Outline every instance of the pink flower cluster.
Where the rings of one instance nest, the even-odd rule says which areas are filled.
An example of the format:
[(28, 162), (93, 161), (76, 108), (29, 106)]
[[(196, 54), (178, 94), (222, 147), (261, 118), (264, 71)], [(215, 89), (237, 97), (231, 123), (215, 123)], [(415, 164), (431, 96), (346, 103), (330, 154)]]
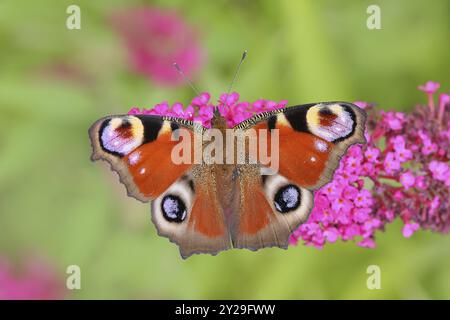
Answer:
[(10, 300), (33, 299), (60, 299), (64, 297), (64, 281), (58, 277), (53, 269), (45, 262), (40, 259), (34, 258), (29, 258), (20, 265), (20, 272), (15, 272), (10, 261), (4, 257), (0, 257), (0, 300)]
[(192, 74), (199, 69), (204, 59), (202, 49), (197, 38), (196, 32), (193, 29), (180, 15), (174, 12), (152, 7), (137, 7), (114, 12), (109, 19), (115, 31), (122, 37), (128, 50), (130, 58), (129, 60), (132, 68), (137, 73), (145, 75), (162, 85), (176, 85), (182, 82), (182, 78), (173, 67), (173, 63), (176, 62), (183, 67), (185, 73)]
[(207, 127), (210, 127), (211, 123), (211, 119), (213, 118), (214, 106), (209, 103), (210, 97), (209, 93), (203, 93), (199, 96), (194, 98), (189, 105), (185, 108), (182, 103), (178, 102), (170, 105), (166, 102), (159, 103), (152, 108), (148, 109), (143, 108), (141, 111), (138, 107), (133, 107), (127, 114), (138, 114), (159, 115), (170, 116), (189, 120), (193, 121), (198, 122)]
[[(419, 106), (411, 113), (407, 113), (377, 110), (370, 104), (363, 102), (354, 102), (360, 107), (366, 109), (368, 116), (366, 132), (367, 145), (355, 145), (350, 147), (346, 155), (342, 158), (333, 180), (315, 193), (315, 206), (308, 221), (300, 226), (291, 236), (291, 244), (295, 244), (302, 239), (305, 244), (321, 248), (327, 243), (332, 243), (340, 239), (345, 241), (354, 240), (359, 246), (375, 248), (375, 233), (398, 217), (404, 221), (403, 236), (409, 237), (420, 228), (444, 233), (450, 231), (450, 165), (450, 94), (440, 94), (437, 109), (434, 103), (434, 93), (440, 87), (438, 83), (429, 82), (419, 88), (428, 94), (428, 106)], [(200, 122), (210, 128), (215, 106), (210, 101), (210, 94), (202, 93), (185, 108), (178, 102), (171, 106), (166, 102), (157, 105), (152, 109), (132, 108), (128, 114), (149, 114), (173, 116)], [(275, 102), (261, 99), (252, 103), (239, 101), (239, 94), (222, 94), (217, 104), (220, 114), (226, 118), (228, 126), (232, 127), (257, 113), (285, 107), (288, 101)]]
[[(199, 122), (204, 126), (210, 128), (215, 106), (214, 104), (210, 103), (210, 93), (201, 93), (200, 96), (193, 98), (191, 102), (185, 109), (181, 103), (176, 103), (171, 106), (166, 102), (155, 105), (153, 109), (141, 109), (134, 107), (127, 114), (138, 114), (163, 115), (181, 118)], [(252, 103), (246, 102), (239, 102), (239, 94), (235, 92), (228, 94), (225, 93), (220, 96), (217, 107), (221, 115), (227, 119), (227, 125), (231, 128), (255, 114), (276, 109), (283, 108), (288, 104), (286, 100), (278, 102), (269, 100), (259, 99)]]
[(349, 148), (346, 156), (341, 160), (339, 168), (336, 170), (333, 181), (315, 192), (315, 204), (308, 221), (300, 226), (292, 235), (290, 240), (291, 244), (296, 244), (300, 238), (307, 244), (320, 248), (327, 242), (332, 243), (340, 239), (345, 241), (359, 238), (358, 245), (371, 248), (375, 247), (374, 236), (375, 231), (382, 228), (385, 222), (394, 216), (375, 216), (372, 209), (374, 202), (372, 192), (366, 185), (365, 178), (374, 175), (374, 168), (379, 162), (380, 150), (376, 148), (362, 148), (359, 144)]
[[(369, 113), (366, 129), (367, 146), (352, 146), (343, 158), (332, 182), (315, 192), (315, 206), (308, 221), (297, 229), (291, 237), (291, 243), (295, 244), (301, 239), (308, 245), (313, 245), (320, 248), (327, 242), (334, 242), (339, 238), (345, 240), (359, 239), (358, 245), (371, 248), (375, 246), (375, 231), (384, 229), (385, 225), (398, 217), (404, 221), (403, 236), (409, 237), (420, 228), (446, 233), (450, 230), (450, 207), (448, 201), (450, 197), (450, 111), (450, 95), (444, 94), (439, 95), (439, 111), (434, 107), (434, 93), (439, 87), (437, 83), (429, 82), (419, 88), (428, 94), (428, 106), (420, 106), (410, 113), (376, 111), (373, 106), (363, 102), (355, 102)], [(362, 203), (359, 198), (366, 199)]]
[(227, 124), (230, 128), (249, 118), (255, 114), (263, 112), (270, 111), (286, 107), (287, 103), (287, 100), (283, 100), (279, 102), (276, 102), (271, 100), (259, 99), (252, 103), (248, 102), (239, 102), (240, 97), (238, 93), (234, 92), (230, 94), (222, 94), (219, 99), (218, 108), (221, 115), (227, 119)]
[[(449, 204), (450, 194), (450, 95), (444, 93), (439, 95), (437, 110), (434, 103), (434, 94), (441, 85), (430, 81), (419, 89), (428, 94), (428, 106), (417, 106), (413, 112), (407, 114), (388, 112), (382, 112), (380, 117), (374, 117), (368, 121), (368, 129), (372, 132), (372, 144), (385, 144), (382, 154), (383, 165), (376, 174), (379, 180), (375, 182), (375, 189), (377, 200), (374, 207), (375, 212), (380, 213), (391, 211), (401, 218), (405, 224), (403, 231), (403, 236), (408, 237), (420, 228), (446, 233), (450, 230), (450, 208)], [(392, 118), (401, 118), (398, 123), (392, 124)]]

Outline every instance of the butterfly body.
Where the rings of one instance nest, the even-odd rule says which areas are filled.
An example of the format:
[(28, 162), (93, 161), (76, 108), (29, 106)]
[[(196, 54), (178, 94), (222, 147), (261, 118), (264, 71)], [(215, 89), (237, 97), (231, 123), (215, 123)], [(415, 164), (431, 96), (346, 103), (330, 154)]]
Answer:
[[(313, 191), (330, 181), (342, 155), (351, 144), (364, 142), (364, 112), (353, 104), (342, 102), (327, 102), (290, 107), (257, 114), (232, 128), (228, 128), (226, 119), (216, 110), (209, 129), (187, 120), (165, 116), (143, 115), (128, 115), (107, 117), (99, 120), (91, 127), (90, 132), (94, 160), (103, 159), (109, 162), (127, 188), (128, 194), (142, 201), (151, 201), (152, 219), (160, 235), (167, 237), (179, 246), (184, 259), (194, 253), (207, 253), (214, 254), (233, 247), (255, 250), (266, 247), (287, 248), (290, 235), (301, 223), (305, 222), (313, 206)], [(174, 137), (179, 137), (179, 130), (185, 130), (181, 140), (191, 142), (187, 151), (200, 152), (202, 161), (178, 162), (173, 160), (173, 151), (179, 142)], [(265, 162), (260, 151), (267, 148), (270, 161)], [(252, 157), (251, 151), (252, 139), (256, 141), (256, 156)], [(211, 135), (195, 145), (196, 136)], [(271, 167), (278, 160), (276, 170)], [(238, 141), (243, 141), (243, 147), (239, 147)], [(267, 140), (265, 145), (259, 144), (262, 140)]]

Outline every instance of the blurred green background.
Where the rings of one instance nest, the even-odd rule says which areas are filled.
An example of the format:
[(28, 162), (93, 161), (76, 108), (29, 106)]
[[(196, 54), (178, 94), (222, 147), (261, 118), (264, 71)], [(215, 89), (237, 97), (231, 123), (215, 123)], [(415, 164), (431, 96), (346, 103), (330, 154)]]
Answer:
[[(95, 120), (109, 114), (126, 113), (132, 106), (149, 107), (164, 100), (187, 102), (194, 96), (187, 86), (164, 87), (131, 72), (127, 66), (127, 54), (122, 42), (106, 20), (111, 12), (139, 4), (174, 9), (198, 31), (207, 60), (194, 80), (199, 89), (210, 91), (214, 100), (227, 88), (242, 51), (248, 48), (249, 54), (235, 87), (245, 101), (263, 98), (278, 100), (287, 99), (293, 104), (323, 100), (374, 101), (383, 109), (407, 110), (425, 101), (425, 96), (415, 88), (429, 80), (441, 82), (443, 91), (449, 92), (450, 61), (449, 56), (450, 4), (448, 0), (350, 1), (269, 1), (120, 1), (116, 0), (84, 1), (20, 1), (1, 0), (0, 8), (0, 254), (15, 261), (30, 253), (41, 255), (53, 264), (64, 282), (66, 266), (78, 264), (82, 271), (82, 289), (66, 292), (66, 298), (228, 298), (235, 299), (376, 298), (450, 298), (450, 237), (420, 230), (407, 240), (401, 235), (401, 223), (390, 224), (385, 233), (378, 233), (376, 249), (363, 249), (350, 242), (327, 245), (321, 250), (300, 245), (285, 250), (267, 249), (256, 252), (230, 250), (217, 256), (197, 255), (182, 261), (176, 246), (158, 235), (150, 220), (149, 206), (127, 197), (124, 188), (106, 163), (92, 163), (89, 159), (91, 150), (87, 130)], [(380, 266), (382, 274), (382, 290), (368, 290), (366, 268), (373, 264)], [(382, 30), (367, 30), (367, 8), (372, 3), (381, 7)], [(68, 30), (66, 7), (75, 3), (81, 7), (81, 30)], [(69, 66), (71, 76), (62, 77), (52, 71), (58, 65)]]

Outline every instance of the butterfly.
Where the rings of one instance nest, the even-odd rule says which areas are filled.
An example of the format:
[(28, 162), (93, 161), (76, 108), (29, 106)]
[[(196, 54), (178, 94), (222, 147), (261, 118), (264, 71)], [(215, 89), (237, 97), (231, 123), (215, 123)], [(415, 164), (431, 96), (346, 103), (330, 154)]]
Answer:
[[(97, 121), (88, 129), (93, 150), (92, 160), (106, 160), (118, 174), (129, 195), (144, 202), (151, 201), (151, 216), (159, 234), (178, 244), (182, 258), (186, 258), (195, 253), (205, 253), (214, 254), (232, 248), (246, 248), (252, 250), (268, 247), (287, 248), (291, 233), (306, 221), (313, 207), (313, 191), (330, 182), (341, 158), (352, 144), (365, 143), (364, 130), (366, 116), (364, 110), (349, 102), (322, 102), (286, 107), (256, 114), (231, 128), (227, 128), (226, 120), (215, 107), (210, 129), (195, 122), (177, 117), (141, 114), (109, 116)], [(183, 139), (194, 140), (197, 133), (204, 134), (214, 130), (221, 132), (227, 140), (226, 130), (231, 130), (238, 137), (251, 131), (266, 132), (266, 135), (253, 135), (254, 139), (258, 140), (264, 137), (271, 141), (276, 138), (279, 163), (276, 172), (265, 171), (267, 164), (257, 157), (254, 162), (211, 163), (173, 162), (173, 151), (179, 142), (173, 139), (181, 129), (188, 133)], [(212, 145), (218, 149), (225, 149), (225, 141), (209, 140), (200, 143), (202, 150)], [(249, 158), (250, 148), (242, 148), (244, 159)]]

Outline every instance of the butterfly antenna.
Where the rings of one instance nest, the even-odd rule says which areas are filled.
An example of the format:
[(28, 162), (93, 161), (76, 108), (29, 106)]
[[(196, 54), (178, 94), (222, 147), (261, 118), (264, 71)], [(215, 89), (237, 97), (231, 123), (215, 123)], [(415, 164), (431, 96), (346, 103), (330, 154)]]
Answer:
[(244, 50), (240, 61), (235, 72), (231, 83), (228, 89), (227, 95), (229, 95), (236, 80), (238, 74), (240, 70), (240, 68), (247, 55), (248, 50)]
[(191, 80), (186, 76), (184, 72), (179, 65), (175, 62), (174, 61), (173, 66), (176, 70), (183, 78), (196, 94), (198, 97), (200, 94), (200, 93)]

